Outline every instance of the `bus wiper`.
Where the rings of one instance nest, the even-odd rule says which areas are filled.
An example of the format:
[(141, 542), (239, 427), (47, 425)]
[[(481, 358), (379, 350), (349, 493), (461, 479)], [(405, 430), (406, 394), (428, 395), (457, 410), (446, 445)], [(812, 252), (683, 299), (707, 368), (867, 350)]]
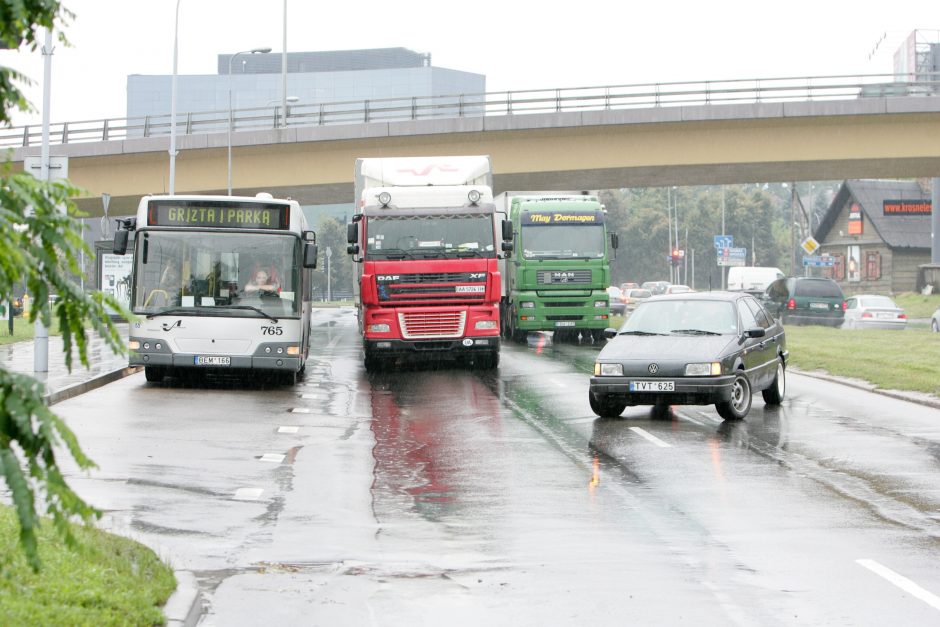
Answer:
[(171, 315), (190, 314), (194, 312), (194, 307), (171, 307), (146, 315), (146, 319), (151, 319), (157, 316), (166, 315)]
[(272, 321), (272, 322), (277, 323), (278, 319), (260, 308), (250, 305), (223, 305), (216, 308), (234, 309), (243, 310), (251, 310), (257, 312), (261, 314)]

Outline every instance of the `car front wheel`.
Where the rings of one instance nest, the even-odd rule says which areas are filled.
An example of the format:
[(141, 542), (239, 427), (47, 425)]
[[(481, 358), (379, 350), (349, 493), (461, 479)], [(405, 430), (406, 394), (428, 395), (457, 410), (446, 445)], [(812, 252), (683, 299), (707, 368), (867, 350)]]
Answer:
[(779, 405), (782, 401), (785, 395), (786, 388), (785, 367), (782, 360), (778, 360), (775, 376), (770, 386), (766, 389), (762, 390), (762, 395), (766, 404), (773, 405)]
[(608, 396), (596, 397), (594, 393), (589, 392), (589, 403), (592, 410), (595, 414), (601, 417), (619, 417), (626, 407), (626, 402), (615, 399)]
[(729, 420), (741, 420), (746, 416), (750, 409), (752, 401), (752, 390), (747, 376), (739, 371), (735, 376), (732, 386), (732, 395), (730, 400), (716, 404), (716, 410), (722, 418)]

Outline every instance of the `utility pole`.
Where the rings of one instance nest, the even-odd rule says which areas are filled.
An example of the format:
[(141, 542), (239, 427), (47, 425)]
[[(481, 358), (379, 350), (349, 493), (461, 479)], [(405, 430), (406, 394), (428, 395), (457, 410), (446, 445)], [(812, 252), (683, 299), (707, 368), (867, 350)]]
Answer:
[[(40, 179), (46, 184), (50, 179), (50, 158), (49, 137), (51, 90), (51, 64), (53, 51), (51, 30), (47, 28), (42, 53), (44, 60), (42, 134)], [(34, 373), (48, 373), (48, 330), (38, 316), (34, 325)], [(38, 307), (39, 303), (34, 302), (32, 307)]]

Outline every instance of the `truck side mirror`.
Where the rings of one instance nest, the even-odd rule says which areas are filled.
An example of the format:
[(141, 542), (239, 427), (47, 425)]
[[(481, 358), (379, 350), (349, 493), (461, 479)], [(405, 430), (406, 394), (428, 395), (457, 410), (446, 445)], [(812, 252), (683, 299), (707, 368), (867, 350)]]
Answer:
[(507, 242), (513, 240), (513, 231), (512, 222), (509, 220), (502, 220), (502, 239)]
[(347, 254), (355, 256), (359, 254), (360, 250), (358, 243), (354, 243), (348, 245), (346, 250)]
[(306, 268), (310, 268), (315, 269), (317, 266), (318, 246), (314, 243), (308, 241), (304, 246), (304, 257), (303, 266)]
[(514, 246), (512, 242), (504, 241), (501, 245), (502, 250), (506, 255), (508, 257), (510, 253), (514, 250)]
[(358, 241), (358, 226), (355, 222), (347, 224), (347, 244), (356, 244)]
[(121, 229), (115, 232), (113, 243), (113, 253), (117, 255), (125, 255), (126, 253), (129, 237), (129, 231)]

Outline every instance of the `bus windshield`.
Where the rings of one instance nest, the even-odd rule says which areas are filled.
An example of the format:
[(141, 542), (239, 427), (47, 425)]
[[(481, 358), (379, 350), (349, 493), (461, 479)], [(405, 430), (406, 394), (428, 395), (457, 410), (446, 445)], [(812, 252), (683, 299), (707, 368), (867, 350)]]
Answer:
[(300, 239), (287, 233), (238, 233), (215, 231), (181, 231), (145, 230), (138, 233), (135, 258), (135, 281), (132, 303), (134, 313), (148, 315), (165, 312), (177, 315), (300, 317), (301, 308)]
[(604, 229), (603, 225), (555, 225), (541, 226), (528, 224), (523, 226), (521, 242), (522, 253), (525, 258), (603, 258), (606, 250)]
[(394, 259), (447, 257), (452, 258), (468, 256), (492, 258), (496, 256), (493, 217), (485, 214), (460, 214), (456, 215), (400, 216), (371, 216), (367, 218), (367, 254), (371, 257)]

